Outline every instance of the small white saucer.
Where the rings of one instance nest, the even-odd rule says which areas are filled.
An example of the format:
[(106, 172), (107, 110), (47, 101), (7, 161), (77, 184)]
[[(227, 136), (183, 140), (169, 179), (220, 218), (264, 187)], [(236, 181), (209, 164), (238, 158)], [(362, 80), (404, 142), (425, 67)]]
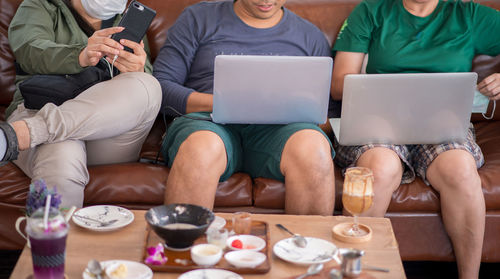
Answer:
[[(234, 235), (236, 236), (229, 237), (226, 242), (227, 246), (228, 247), (232, 250), (240, 250), (255, 251), (259, 251), (265, 248), (266, 246), (266, 241), (261, 238), (257, 236), (251, 235)], [(243, 246), (242, 248), (237, 248), (232, 246), (232, 242), (236, 240), (240, 240)]]
[[(121, 207), (110, 205), (98, 205), (94, 206), (91, 206), (79, 209), (74, 213), (72, 217), (72, 221), (77, 225), (90, 230), (102, 232), (116, 230), (120, 228), (124, 227), (130, 224), (134, 219), (134, 214), (127, 209)], [(117, 221), (107, 226), (103, 226), (99, 223), (94, 221), (87, 220), (82, 218), (78, 218), (77, 216), (82, 216), (104, 222), (112, 220), (117, 220)]]
[[(147, 266), (141, 263), (132, 261), (124, 260), (110, 260), (108, 261), (101, 261), (100, 263), (103, 269), (106, 270), (106, 268), (113, 266), (117, 264), (124, 264), (127, 268), (127, 275), (124, 279), (153, 279), (153, 273), (151, 269)], [(92, 275), (86, 268), (82, 275), (83, 279), (95, 279), (94, 275)], [(104, 279), (110, 278), (106, 275), (100, 277)]]
[(233, 272), (227, 270), (221, 269), (197, 269), (182, 274), (177, 278), (180, 279), (222, 279), (220, 278), (229, 279), (244, 279), (241, 276)]
[(254, 251), (246, 250), (241, 250), (239, 251), (232, 251), (225, 254), (224, 258), (232, 265), (239, 268), (254, 268), (261, 264), (266, 260), (267, 256), (263, 253)]

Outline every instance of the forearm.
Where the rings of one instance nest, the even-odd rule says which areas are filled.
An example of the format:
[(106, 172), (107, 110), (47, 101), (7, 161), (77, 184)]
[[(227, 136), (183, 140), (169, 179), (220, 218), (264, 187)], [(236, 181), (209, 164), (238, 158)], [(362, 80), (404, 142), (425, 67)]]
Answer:
[(78, 73), (84, 69), (79, 64), (79, 55), (84, 46), (64, 46), (49, 42), (35, 42), (30, 42), (19, 48), (14, 52), (16, 60), (24, 71), (31, 74), (71, 74)]
[(212, 111), (213, 105), (213, 96), (212, 94), (197, 92), (192, 92), (187, 99), (186, 112), (187, 113), (205, 111)]
[(340, 51), (336, 53), (335, 61), (332, 76), (331, 95), (334, 100), (341, 100), (342, 96), (344, 81), (344, 77), (348, 74), (359, 74), (361, 71), (365, 55), (364, 53), (348, 52), (344, 52)]
[(186, 112), (188, 100), (189, 96), (196, 90), (189, 88), (185, 87), (175, 82), (164, 79), (160, 77), (154, 72), (154, 75), (160, 83), (162, 90), (162, 102), (161, 111), (169, 115), (176, 116), (180, 114), (185, 114)]

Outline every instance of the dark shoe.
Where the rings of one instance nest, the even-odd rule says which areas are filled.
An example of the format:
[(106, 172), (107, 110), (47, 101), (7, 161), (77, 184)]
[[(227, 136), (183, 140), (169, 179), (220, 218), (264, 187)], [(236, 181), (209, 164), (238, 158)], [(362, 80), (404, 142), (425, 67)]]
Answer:
[(7, 144), (7, 148), (6, 152), (4, 156), (0, 161), (0, 166), (9, 161), (16, 160), (18, 156), (19, 153), (18, 148), (18, 142), (17, 137), (15, 131), (12, 126), (5, 122), (1, 121), (0, 122), (0, 129), (4, 132), (6, 139)]

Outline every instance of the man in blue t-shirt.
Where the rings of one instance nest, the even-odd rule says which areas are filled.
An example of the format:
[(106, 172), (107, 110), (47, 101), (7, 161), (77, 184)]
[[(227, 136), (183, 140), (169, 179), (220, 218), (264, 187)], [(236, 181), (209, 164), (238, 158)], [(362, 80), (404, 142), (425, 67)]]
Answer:
[(332, 215), (334, 207), (334, 194), (333, 149), (327, 137), (316, 124), (296, 123), (285, 125), (222, 125), (207, 121), (212, 110), (213, 73), (215, 56), (220, 54), (251, 55), (330, 56), (329, 45), (321, 30), (283, 7), (285, 0), (262, 1), (248, 0), (220, 2), (202, 2), (186, 8), (168, 32), (167, 39), (154, 64), (154, 75), (160, 82), (163, 93), (162, 112), (172, 115), (181, 114), (169, 127), (162, 148), (167, 164), (171, 167), (165, 193), (165, 203), (192, 203), (212, 208), (218, 182), (227, 180), (233, 173), (242, 171), (250, 174), (252, 178), (261, 177), (272, 178), (286, 183), (285, 212), (293, 214), (311, 214)]

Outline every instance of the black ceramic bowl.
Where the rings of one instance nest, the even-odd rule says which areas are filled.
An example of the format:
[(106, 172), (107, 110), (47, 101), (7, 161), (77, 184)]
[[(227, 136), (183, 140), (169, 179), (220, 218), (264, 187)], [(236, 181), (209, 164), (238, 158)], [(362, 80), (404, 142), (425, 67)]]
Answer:
[(145, 216), (148, 223), (155, 232), (159, 236), (163, 239), (168, 247), (176, 249), (181, 249), (190, 247), (197, 238), (203, 235), (215, 217), (213, 212), (207, 208), (191, 204), (170, 204), (155, 207), (148, 210)]

